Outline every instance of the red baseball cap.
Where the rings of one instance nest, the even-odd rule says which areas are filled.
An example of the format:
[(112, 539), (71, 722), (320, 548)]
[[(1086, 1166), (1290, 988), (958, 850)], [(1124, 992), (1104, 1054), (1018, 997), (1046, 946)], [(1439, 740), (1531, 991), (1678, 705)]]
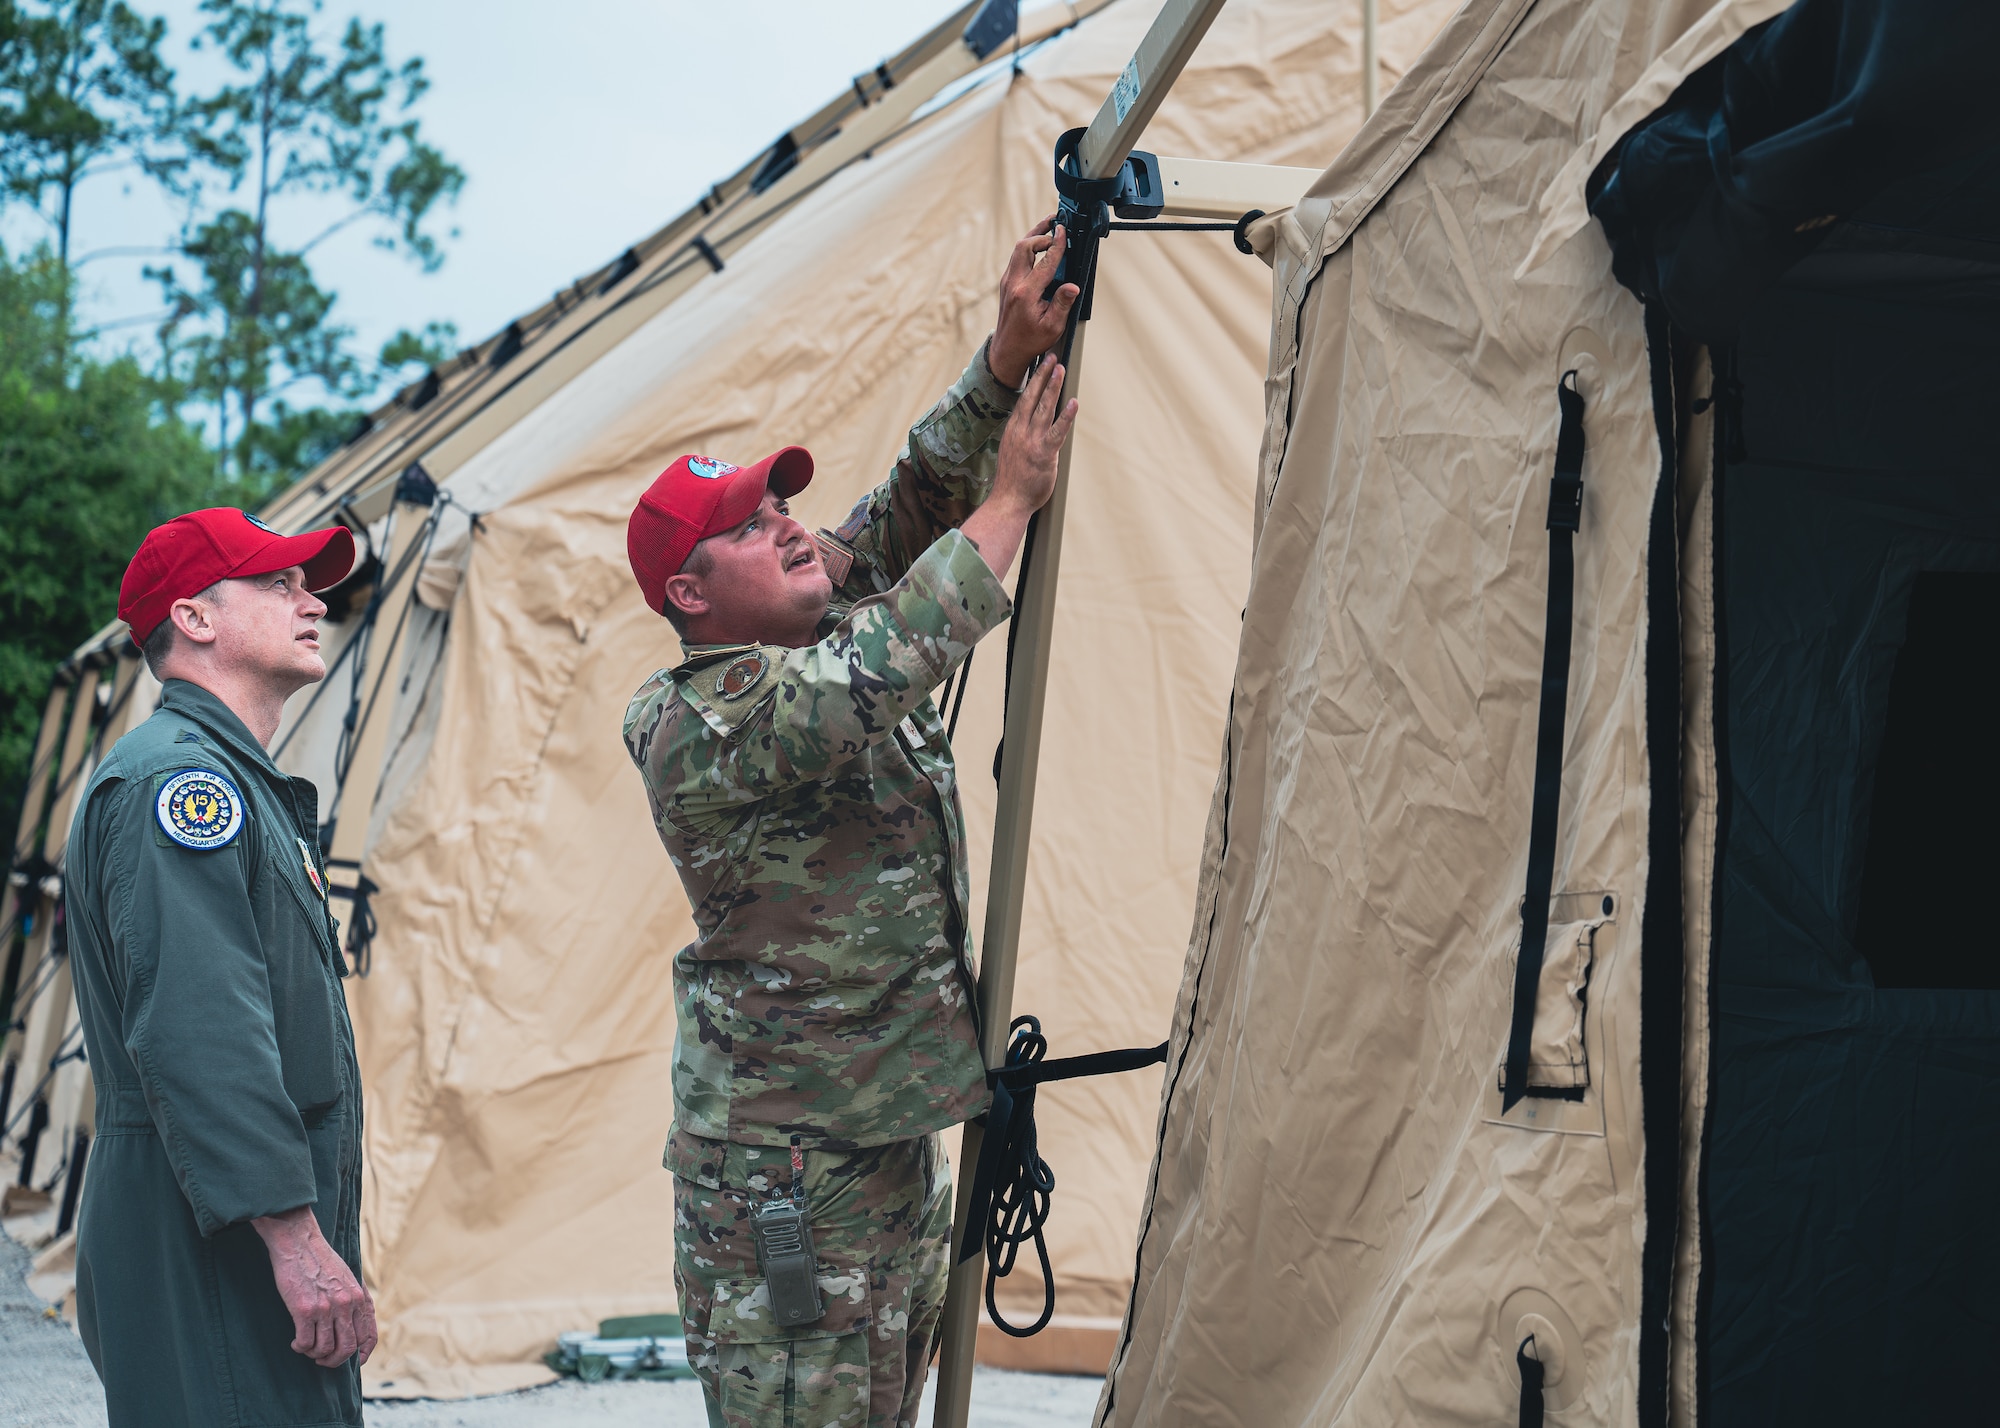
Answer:
[(696, 545), (705, 538), (735, 528), (754, 514), (767, 488), (781, 499), (793, 496), (810, 483), (814, 463), (808, 450), (795, 446), (782, 449), (745, 468), (705, 456), (683, 456), (666, 469), (642, 495), (628, 522), (628, 558), (648, 606), (657, 613), (665, 613), (665, 582), (680, 572)]
[(280, 571), (303, 566), (308, 590), (320, 591), (336, 584), (352, 570), (355, 554), (354, 540), (348, 528), (336, 526), (287, 537), (239, 508), (202, 509), (176, 518), (150, 531), (130, 562), (122, 580), (118, 612), (141, 645), (167, 617), (175, 600), (192, 597), (222, 579)]

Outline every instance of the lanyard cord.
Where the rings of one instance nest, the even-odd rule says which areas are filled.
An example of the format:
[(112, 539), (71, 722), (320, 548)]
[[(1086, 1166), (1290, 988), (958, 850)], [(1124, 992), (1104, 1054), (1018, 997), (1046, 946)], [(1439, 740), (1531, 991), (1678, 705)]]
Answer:
[[(1043, 1233), (1051, 1210), (1056, 1177), (1038, 1152), (1034, 1114), (1035, 1088), (1046, 1082), (1122, 1072), (1165, 1062), (1169, 1043), (1046, 1061), (1047, 1042), (1036, 1017), (1024, 1015), (1011, 1022), (1012, 1037), (1003, 1068), (987, 1072), (993, 1095), (974, 1179), (965, 1233), (955, 1259), (962, 1264), (984, 1249), (988, 1261), (985, 1296), (989, 1317), (1005, 1334), (1025, 1338), (1049, 1324), (1055, 1309), (1054, 1279)], [(1044, 1285), (1044, 1306), (1038, 1319), (1026, 1328), (1009, 1324), (996, 1305), (997, 1281), (1012, 1273), (1021, 1245), (1033, 1241)]]

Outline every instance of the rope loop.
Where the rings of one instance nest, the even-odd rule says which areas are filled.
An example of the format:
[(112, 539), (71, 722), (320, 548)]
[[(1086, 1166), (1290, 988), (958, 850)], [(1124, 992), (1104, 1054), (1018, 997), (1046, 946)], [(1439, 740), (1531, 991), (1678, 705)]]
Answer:
[[(1044, 1236), (1056, 1182), (1053, 1171), (1039, 1155), (1033, 1112), (1034, 1088), (1030, 1085), (1013, 1094), (1016, 1131), (1009, 1154), (993, 1184), (990, 1213), (984, 1225), (988, 1268), (985, 1298), (990, 1319), (1003, 1332), (1015, 1337), (1030, 1337), (1050, 1323), (1055, 1307), (1052, 1267)], [(1031, 1326), (1019, 1327), (1007, 1321), (996, 1303), (997, 1281), (1012, 1273), (1022, 1244), (1033, 1241), (1044, 1286), (1044, 1309)], [(1024, 1015), (1013, 1019), (1004, 1070), (1018, 1070), (1044, 1061), (1049, 1045), (1036, 1016)]]
[[(988, 1264), (985, 1295), (989, 1318), (1004, 1334), (1025, 1338), (1039, 1332), (1053, 1318), (1056, 1292), (1044, 1235), (1057, 1179), (1039, 1154), (1034, 1115), (1035, 1089), (1044, 1082), (1123, 1072), (1165, 1061), (1168, 1043), (1048, 1061), (1048, 1042), (1036, 1017), (1024, 1014), (1010, 1022), (1011, 1038), (1002, 1067), (987, 1072), (993, 1095), (973, 1179), (967, 1223), (962, 1231), (957, 1257), (961, 1263), (984, 1250)], [(996, 1305), (997, 1282), (1013, 1272), (1022, 1244), (1034, 1243), (1045, 1294), (1042, 1312), (1032, 1325), (1009, 1324)]]

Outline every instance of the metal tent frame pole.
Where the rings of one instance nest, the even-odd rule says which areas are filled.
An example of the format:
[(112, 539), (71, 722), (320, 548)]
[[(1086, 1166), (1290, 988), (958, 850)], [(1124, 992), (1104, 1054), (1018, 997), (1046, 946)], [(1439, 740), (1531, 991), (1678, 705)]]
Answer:
[(1378, 0), (1362, 0), (1362, 85), (1364, 120), (1372, 116), (1378, 107), (1379, 91), (1379, 67), (1377, 41), (1378, 17)]
[[(1001, 771), (978, 993), (985, 1060), (990, 1068), (1003, 1062), (1011, 1017), (1058, 575), (1075, 431), (1062, 451), (1054, 495), (1039, 517), (1024, 586), (1016, 592), (1012, 684), (1003, 737), (1006, 754)], [(1168, 0), (1082, 138), (1078, 156), (1082, 177), (1096, 181), (1116, 175), (1225, 0)], [(944, 1316), (935, 1420), (936, 1428), (966, 1428), (985, 1262), (977, 1257), (953, 1265)], [(982, 1127), (968, 1122), (963, 1132), (954, 1220), (954, 1248), (980, 1229), (967, 1223), (973, 1174), (982, 1141)], [(1063, 398), (1077, 395), (1083, 365), (1085, 324), (1078, 322), (1071, 347)]]

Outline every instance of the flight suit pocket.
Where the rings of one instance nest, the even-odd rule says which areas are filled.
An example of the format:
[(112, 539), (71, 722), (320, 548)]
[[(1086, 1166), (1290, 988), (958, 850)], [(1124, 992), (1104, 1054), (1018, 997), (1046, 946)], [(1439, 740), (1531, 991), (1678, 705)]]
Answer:
[[(1551, 923), (1538, 984), (1527, 1077), (1527, 1096), (1579, 1100), (1590, 1084), (1588, 1050), (1585, 1038), (1589, 982), (1595, 958), (1595, 942), (1602, 919), (1577, 922)], [(1495, 1084), (1504, 1087), (1506, 1049), (1503, 1045)]]

